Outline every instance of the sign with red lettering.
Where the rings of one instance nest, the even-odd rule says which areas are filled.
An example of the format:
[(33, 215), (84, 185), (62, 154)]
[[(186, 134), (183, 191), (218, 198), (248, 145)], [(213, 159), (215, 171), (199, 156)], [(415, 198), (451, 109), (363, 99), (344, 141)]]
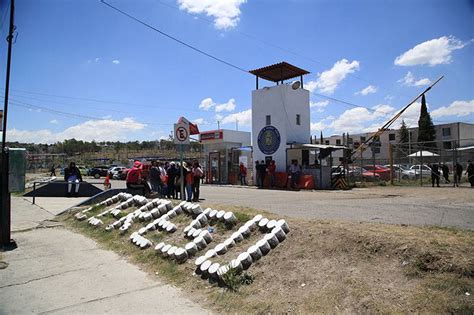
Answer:
[(223, 139), (223, 132), (221, 131), (211, 131), (207, 132), (204, 132), (200, 134), (200, 139), (201, 141), (205, 141), (214, 140)]

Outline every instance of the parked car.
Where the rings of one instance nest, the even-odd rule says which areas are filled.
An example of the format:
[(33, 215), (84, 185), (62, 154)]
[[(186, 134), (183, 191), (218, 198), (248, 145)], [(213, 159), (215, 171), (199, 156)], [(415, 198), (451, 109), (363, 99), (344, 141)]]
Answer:
[[(394, 177), (400, 179), (411, 179), (412, 175), (414, 179), (414, 171), (413, 174), (409, 171), (409, 167), (405, 165), (397, 164), (393, 164), (393, 167)], [(384, 166), (390, 169), (390, 165), (386, 165)]]
[[(350, 166), (347, 171), (348, 171), (348, 175), (350, 180), (355, 181), (377, 181), (380, 179), (380, 175), (376, 173), (375, 176), (373, 172), (370, 172), (358, 166)], [(333, 176), (338, 175), (342, 175), (343, 171), (341, 167), (333, 167), (332, 170), (332, 174)]]
[[(79, 170), (82, 176), (85, 176), (89, 174), (89, 169), (84, 166), (77, 166), (77, 167)], [(64, 172), (65, 168), (61, 168), (60, 172), (61, 173), (59, 174), (64, 176)]]
[(390, 180), (390, 175), (392, 171), (391, 169), (381, 165), (367, 165), (363, 167), (363, 168), (369, 172), (371, 172), (379, 175), (381, 180), (387, 181)]
[(421, 176), (426, 177), (430, 177), (431, 175), (431, 169), (429, 166), (425, 165), (412, 165), (409, 169), (403, 172), (402, 179), (417, 179)]
[(77, 166), (82, 176), (84, 176), (88, 175), (89, 171), (89, 169), (84, 166)]
[(122, 171), (118, 172), (118, 173), (115, 177), (114, 175), (114, 179), (123, 180), (125, 180), (128, 172), (129, 170), (128, 168), (124, 168)]
[(122, 171), (126, 169), (126, 167), (120, 166), (114, 166), (116, 167), (111, 167), (108, 172), (109, 172), (109, 177), (114, 179), (118, 179), (118, 176)]
[[(402, 172), (408, 169), (406, 166), (399, 164), (393, 164), (393, 171), (396, 172)], [(387, 168), (391, 168), (390, 165), (383, 165)]]
[(100, 177), (104, 177), (108, 175), (108, 166), (97, 166), (92, 168), (91, 168), (88, 174), (89, 176), (93, 176), (94, 178), (99, 179)]

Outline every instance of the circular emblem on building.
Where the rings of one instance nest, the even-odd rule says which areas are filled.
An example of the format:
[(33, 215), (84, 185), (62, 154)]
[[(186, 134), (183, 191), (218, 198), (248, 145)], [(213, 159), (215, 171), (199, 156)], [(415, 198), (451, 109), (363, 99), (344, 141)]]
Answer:
[(267, 126), (263, 128), (262, 128), (258, 136), (258, 144), (260, 151), (266, 155), (270, 155), (276, 152), (278, 149), (280, 145), (281, 140), (279, 131), (274, 127), (272, 126)]

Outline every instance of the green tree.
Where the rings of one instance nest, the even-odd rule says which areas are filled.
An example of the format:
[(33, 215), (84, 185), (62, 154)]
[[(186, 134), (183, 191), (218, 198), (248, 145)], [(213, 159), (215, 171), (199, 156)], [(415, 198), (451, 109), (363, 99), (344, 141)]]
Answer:
[(418, 122), (418, 142), (421, 142), (423, 146), (428, 147), (436, 147), (436, 142), (430, 142), (436, 140), (436, 131), (433, 124), (431, 117), (427, 109), (425, 95), (422, 95), (420, 116)]
[(401, 126), (399, 130), (399, 143), (403, 144), (409, 142), (409, 131), (406, 124), (404, 120), (402, 120)]

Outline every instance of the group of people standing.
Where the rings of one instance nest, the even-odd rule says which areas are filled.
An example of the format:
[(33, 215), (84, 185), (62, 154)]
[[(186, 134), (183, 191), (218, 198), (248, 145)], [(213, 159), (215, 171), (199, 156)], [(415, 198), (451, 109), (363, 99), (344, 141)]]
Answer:
[[(446, 183), (450, 183), (449, 176), (450, 171), (448, 165), (442, 164), (433, 163), (428, 165), (431, 169), (431, 177), (432, 187), (440, 187), (440, 176), (442, 175)], [(463, 170), (462, 165), (457, 161), (453, 166), (453, 186), (458, 188), (462, 176)], [(468, 161), (467, 169), (465, 173), (468, 177), (468, 180), (471, 186), (474, 187), (474, 164), (472, 161)]]
[[(132, 169), (128, 171), (126, 179), (127, 188), (143, 188), (146, 195), (148, 188), (150, 193), (155, 193), (161, 196), (173, 199), (181, 199), (181, 181), (183, 180), (184, 189), (183, 194), (184, 199), (191, 202), (198, 202), (200, 195), (200, 187), (201, 179), (204, 178), (204, 172), (198, 161), (196, 160), (192, 162), (183, 162), (182, 167), (180, 163), (170, 162), (163, 163), (158, 161), (152, 161), (147, 178), (143, 178), (143, 165), (139, 161), (135, 161)], [(183, 175), (181, 178), (181, 170)]]
[(266, 162), (262, 159), (259, 163), (258, 159), (255, 163), (256, 177), (257, 184), (258, 188), (263, 188), (266, 176), (268, 175), (270, 180), (270, 183), (269, 187), (271, 188), (275, 188), (276, 182), (276, 176), (275, 178), (276, 170), (276, 162), (273, 160), (267, 160)]
[[(276, 187), (276, 161), (272, 160), (263, 161), (265, 160), (258, 161), (258, 159), (255, 163), (256, 179), (258, 188), (263, 188), (265, 181), (268, 175), (269, 181), (269, 187), (272, 189)], [(291, 164), (288, 168), (288, 175), (290, 179), (290, 185), (292, 189), (298, 189), (299, 179), (302, 173), (301, 165), (298, 165), (298, 160), (292, 160)], [(241, 177), (242, 175), (242, 165), (241, 163)], [(242, 180), (241, 183), (243, 185)], [(246, 175), (246, 168), (245, 173)]]

